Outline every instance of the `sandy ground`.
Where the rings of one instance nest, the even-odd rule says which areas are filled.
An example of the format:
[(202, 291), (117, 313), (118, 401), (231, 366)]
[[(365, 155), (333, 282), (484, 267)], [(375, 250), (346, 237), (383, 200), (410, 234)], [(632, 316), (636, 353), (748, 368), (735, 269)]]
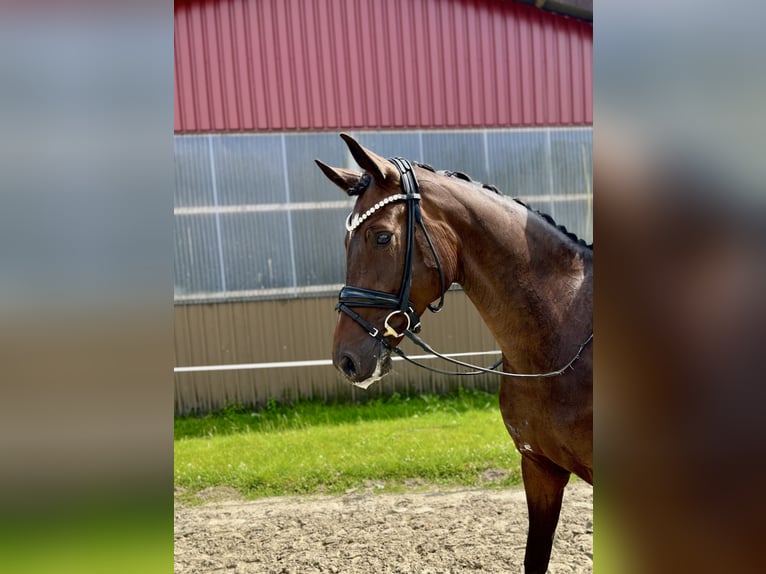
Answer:
[[(175, 506), (175, 572), (184, 574), (218, 572), (245, 573), (417, 573), (422, 574), (480, 572), (521, 572), (527, 524), (527, 510), (522, 489), (492, 490), (434, 490), (401, 494), (375, 494), (368, 487), (337, 497), (288, 497), (246, 501), (238, 500), (234, 492), (220, 489), (200, 494), (208, 500), (201, 506)], [(591, 573), (593, 569), (592, 487), (578, 480), (567, 487), (549, 569), (550, 574)]]

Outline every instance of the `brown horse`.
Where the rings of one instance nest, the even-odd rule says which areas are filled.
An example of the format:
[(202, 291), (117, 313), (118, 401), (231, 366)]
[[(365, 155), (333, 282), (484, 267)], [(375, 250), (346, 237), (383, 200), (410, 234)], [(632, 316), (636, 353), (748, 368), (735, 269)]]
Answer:
[(526, 573), (546, 572), (565, 487), (572, 472), (592, 485), (592, 322), (593, 248), (534, 210), (460, 174), (441, 172), (397, 158), (386, 160), (361, 146), (347, 134), (340, 134), (363, 173), (317, 163), (328, 178), (358, 200), (346, 224), (347, 278), (338, 303), (339, 317), (334, 336), (333, 363), (350, 382), (365, 388), (390, 371), (390, 352), (402, 353), (397, 346), (405, 335), (418, 342), (419, 316), (436, 301), (453, 282), (461, 285), (494, 336), (502, 352), (500, 408), (505, 425), (519, 451), (529, 514), (529, 526), (524, 564)]

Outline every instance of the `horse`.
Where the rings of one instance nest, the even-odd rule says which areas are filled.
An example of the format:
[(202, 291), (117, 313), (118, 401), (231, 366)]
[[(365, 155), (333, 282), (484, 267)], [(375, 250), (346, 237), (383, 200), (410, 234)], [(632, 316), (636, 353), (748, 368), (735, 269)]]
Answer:
[[(346, 284), (340, 292), (332, 355), (334, 365), (349, 382), (365, 389), (391, 371), (391, 353), (404, 356), (398, 345), (406, 337), (430, 350), (418, 335), (422, 313), (441, 309), (445, 291), (454, 283), (460, 284), (501, 348), (499, 405), (503, 422), (521, 456), (521, 469), (528, 511), (528, 529), (524, 561), (525, 574), (546, 573), (565, 489), (572, 473), (593, 485), (592, 313), (593, 248), (542, 213), (499, 193), (493, 186), (482, 185), (459, 172), (437, 171), (429, 166), (399, 158), (384, 159), (345, 133), (339, 134), (362, 171), (330, 166), (315, 160), (324, 175), (357, 201), (346, 221)], [(492, 370), (471, 365), (472, 374)]]

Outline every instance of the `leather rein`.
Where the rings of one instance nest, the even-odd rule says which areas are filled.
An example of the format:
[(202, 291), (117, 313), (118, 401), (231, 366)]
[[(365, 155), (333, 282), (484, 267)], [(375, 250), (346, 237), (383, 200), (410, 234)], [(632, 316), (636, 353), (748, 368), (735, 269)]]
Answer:
[[(556, 377), (570, 368), (593, 338), (592, 332), (581, 345), (573, 357), (561, 368), (546, 373), (513, 373), (494, 370), (502, 364), (502, 358), (488, 368), (466, 363), (444, 355), (434, 350), (417, 335), (421, 327), (421, 321), (409, 297), (412, 282), (415, 226), (419, 226), (422, 231), (437, 264), (440, 283), (440, 299), (436, 306), (428, 305), (428, 309), (435, 313), (442, 309), (446, 290), (443, 271), (438, 255), (424, 224), (419, 202), (421, 197), (417, 180), (411, 163), (405, 159), (397, 157), (388, 159), (399, 170), (402, 192), (380, 201), (360, 216), (349, 215), (346, 224), (347, 231), (352, 232), (376, 211), (395, 201), (405, 201), (407, 215), (404, 271), (399, 293), (395, 294), (345, 285), (340, 292), (336, 310), (346, 313), (372, 337), (406, 361), (435, 373), (458, 376), (469, 376), (491, 373), (516, 378)], [(389, 340), (405, 336), (423, 350), (453, 364), (473, 370), (469, 371), (448, 371), (431, 367), (410, 358), (397, 346), (391, 344)], [(392, 309), (384, 321), (382, 332), (362, 317), (351, 307)], [(399, 332), (389, 324), (391, 319), (401, 314), (406, 320), (406, 326)]]

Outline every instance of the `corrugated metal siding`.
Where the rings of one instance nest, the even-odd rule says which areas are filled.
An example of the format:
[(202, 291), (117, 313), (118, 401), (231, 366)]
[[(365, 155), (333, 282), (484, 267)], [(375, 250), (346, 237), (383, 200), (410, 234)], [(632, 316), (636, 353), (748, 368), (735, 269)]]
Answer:
[[(330, 359), (333, 332), (336, 322), (335, 297), (174, 306), (176, 365), (190, 366)], [(320, 398), (326, 400), (359, 400), (399, 392), (446, 392), (459, 386), (494, 391), (499, 387), (498, 377), (494, 375), (458, 379), (431, 373), (408, 364), (395, 361), (392, 374), (366, 391), (357, 389), (346, 383), (332, 366), (209, 372), (180, 372), (175, 374), (175, 410), (177, 414), (209, 412), (230, 404), (263, 405), (272, 398), (277, 401), (302, 398)], [(424, 315), (422, 336), (436, 349), (444, 353), (497, 350), (495, 342), (475, 309), (462, 291), (447, 293), (444, 312)], [(406, 340), (401, 347), (413, 356), (423, 352)], [(476, 358), (479, 364), (492, 364), (497, 356)], [(444, 364), (429, 362), (435, 366), (450, 367)]]
[(216, 0), (175, 3), (175, 132), (305, 130), (371, 128), (453, 128), (592, 124), (592, 25), (515, 2), (450, 0)]

